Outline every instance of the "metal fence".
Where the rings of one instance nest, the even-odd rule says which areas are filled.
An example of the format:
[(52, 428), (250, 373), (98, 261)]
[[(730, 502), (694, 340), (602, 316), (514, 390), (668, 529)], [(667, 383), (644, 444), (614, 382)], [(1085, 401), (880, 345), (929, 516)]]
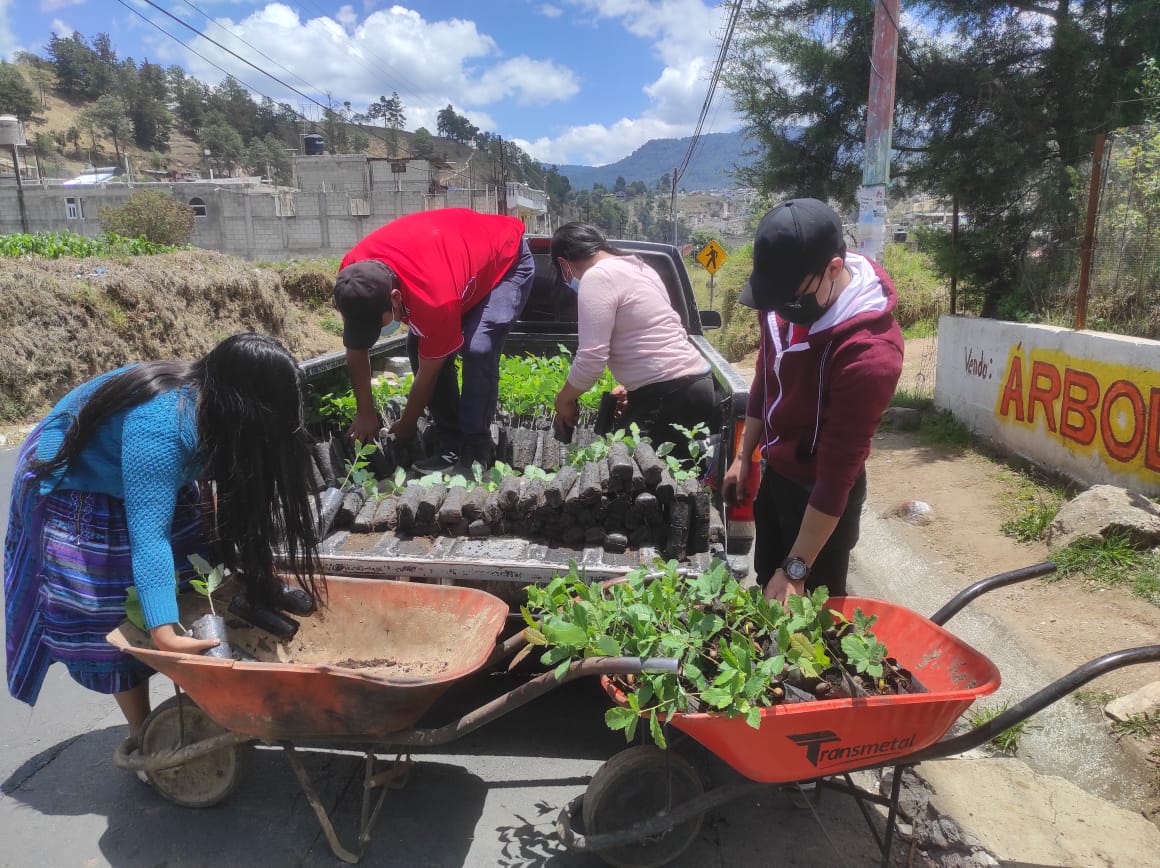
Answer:
[(1080, 266), (1077, 326), (1160, 339), (1160, 164), (1160, 122), (1120, 130), (1108, 135), (1101, 160), (1095, 164), (1098, 205), (1084, 230), (1090, 233), (1089, 255), (1082, 258)]

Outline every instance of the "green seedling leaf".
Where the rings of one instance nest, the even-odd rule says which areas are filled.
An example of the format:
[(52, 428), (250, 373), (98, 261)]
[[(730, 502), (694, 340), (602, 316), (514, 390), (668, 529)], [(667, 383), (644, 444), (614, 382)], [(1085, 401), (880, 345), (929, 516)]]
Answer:
[(554, 617), (545, 622), (542, 628), (544, 635), (550, 644), (565, 646), (584, 646), (588, 635), (581, 626), (566, 621), (558, 617)]
[(719, 687), (714, 686), (704, 691), (701, 695), (703, 701), (716, 708), (724, 708), (733, 703), (733, 693), (729, 690)]
[(143, 610), (138, 591), (135, 585), (130, 585), (127, 591), (126, 601), (124, 606), (127, 619), (134, 625), (144, 632), (148, 632)]
[(619, 731), (624, 730), (636, 721), (637, 715), (629, 708), (619, 706), (615, 706), (606, 710), (605, 715), (605, 721), (610, 730), (615, 731)]
[(663, 729), (657, 715), (655, 713), (649, 716), (649, 722), (650, 734), (657, 746), (663, 749), (667, 749), (667, 743), (664, 737)]

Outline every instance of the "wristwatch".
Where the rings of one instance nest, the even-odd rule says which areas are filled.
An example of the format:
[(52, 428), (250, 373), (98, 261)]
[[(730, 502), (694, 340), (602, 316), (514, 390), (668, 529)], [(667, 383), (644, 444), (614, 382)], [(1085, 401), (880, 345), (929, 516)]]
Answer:
[(802, 558), (795, 556), (790, 556), (782, 563), (781, 568), (786, 574), (789, 579), (794, 582), (803, 582), (810, 576), (811, 568)]

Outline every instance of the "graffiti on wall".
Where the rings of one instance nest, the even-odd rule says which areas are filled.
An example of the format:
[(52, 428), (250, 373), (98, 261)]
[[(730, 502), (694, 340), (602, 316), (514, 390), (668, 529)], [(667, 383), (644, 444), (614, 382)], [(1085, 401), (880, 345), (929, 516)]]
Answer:
[(993, 360), (974, 359), (974, 371), (968, 361), (968, 373), (990, 380), (992, 372), (1000, 377), (994, 414), (1001, 423), (1045, 434), (1076, 455), (1098, 455), (1108, 467), (1153, 483), (1160, 481), (1160, 371), (1078, 358), (1056, 350), (1023, 347), (1020, 343), (1011, 347), (1003, 373), (994, 370)]

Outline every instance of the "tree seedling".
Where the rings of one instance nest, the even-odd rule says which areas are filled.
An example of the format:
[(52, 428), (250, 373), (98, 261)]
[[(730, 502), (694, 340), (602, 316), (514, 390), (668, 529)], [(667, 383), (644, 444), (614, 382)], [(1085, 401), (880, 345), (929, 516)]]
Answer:
[(214, 602), (213, 595), (230, 573), (223, 565), (213, 566), (201, 556), (196, 554), (192, 554), (187, 558), (200, 578), (190, 580), (190, 585), (199, 593), (206, 597), (209, 603), (211, 616), (217, 617)]
[[(604, 585), (586, 582), (576, 566), (544, 586), (528, 587), (528, 604), (522, 608), (529, 645), (543, 648), (541, 663), (555, 667), (556, 677), (563, 677), (574, 660), (597, 656), (666, 657), (681, 660), (680, 673), (645, 673), (616, 681), (626, 703), (606, 712), (606, 725), (632, 739), (641, 715), (648, 717), (650, 733), (658, 746), (665, 747), (662, 717), (673, 712), (712, 711), (728, 717), (743, 717), (750, 726), (759, 727), (762, 709), (785, 700), (787, 680), (816, 678), (837, 663), (868, 678), (885, 657), (885, 649), (869, 630), (875, 619), (858, 611), (851, 622), (826, 607), (828, 593), (822, 587), (807, 597), (791, 596), (786, 606), (764, 599), (760, 589), (742, 587), (721, 561), (700, 575), (688, 576), (672, 561), (629, 572), (623, 581)], [(837, 629), (858, 641), (854, 658), (833, 660), (827, 637)], [(840, 658), (846, 649), (838, 648), (834, 655)]]
[(364, 444), (360, 441), (354, 440), (355, 456), (346, 462), (346, 473), (339, 485), (345, 492), (355, 488), (362, 488), (370, 497), (372, 491), (377, 491), (377, 479), (374, 474), (369, 468), (369, 456), (375, 453), (379, 446), (375, 443)]

